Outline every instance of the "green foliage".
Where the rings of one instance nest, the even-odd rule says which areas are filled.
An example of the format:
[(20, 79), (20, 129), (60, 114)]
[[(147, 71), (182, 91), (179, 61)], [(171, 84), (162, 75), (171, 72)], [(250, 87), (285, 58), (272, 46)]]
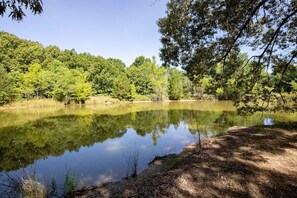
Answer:
[(73, 195), (76, 190), (76, 181), (75, 176), (73, 172), (68, 172), (65, 179), (64, 188), (64, 197), (73, 197)]
[(124, 72), (124, 71), (126, 67), (125, 63), (119, 59), (112, 58), (108, 58), (107, 61), (108, 63), (112, 65), (119, 70), (119, 71)]
[(144, 56), (140, 56), (138, 57), (137, 57), (132, 65), (133, 66), (139, 67), (140, 66), (144, 64), (146, 60)]
[(32, 13), (37, 14), (41, 14), (43, 10), (42, 5), (43, 5), (42, 0), (26, 0), (10, 1), (6, 1), (2, 0), (4, 1), (0, 1), (0, 15), (3, 16), (6, 12), (8, 8), (9, 10), (9, 17), (10, 17), (14, 20), (15, 20), (19, 21), (23, 19), (24, 16), (26, 16), (24, 11), (22, 10), (25, 9), (29, 9)]
[(209, 76), (204, 76), (199, 82), (197, 86), (196, 87), (196, 97), (199, 99), (203, 99), (205, 93), (206, 94), (211, 93), (211, 87), (213, 84), (213, 79)]
[[(150, 76), (151, 72), (150, 67), (151, 62), (149, 59), (145, 59), (148, 61), (144, 61), (145, 60), (144, 57), (137, 57), (135, 61), (131, 66), (127, 68), (127, 75), (131, 82), (133, 82), (135, 85), (137, 94), (144, 95), (149, 95), (153, 93), (154, 93), (153, 86), (151, 82)], [(140, 61), (137, 59), (143, 59), (143, 61)]]
[(22, 91), (26, 98), (31, 98), (35, 97), (39, 98), (44, 97), (49, 97), (49, 92), (51, 91), (52, 85), (51, 80), (52, 82), (52, 75), (50, 71), (46, 71), (42, 69), (40, 64), (36, 63), (29, 66), (28, 71), (23, 76)]
[(171, 71), (170, 69), (169, 86), (168, 91), (169, 99), (176, 100), (178, 100), (182, 98), (183, 94), (182, 73), (180, 71), (173, 69)]
[(127, 100), (131, 98), (131, 87), (129, 79), (125, 76), (122, 75), (120, 76), (114, 80), (113, 85), (113, 96), (121, 100)]
[(163, 97), (166, 96), (167, 92), (168, 82), (168, 75), (167, 71), (165, 67), (158, 67), (154, 62), (149, 65), (151, 71), (150, 76), (150, 80), (157, 98), (155, 99), (159, 100), (163, 100)]
[(56, 71), (57, 77), (55, 81), (55, 85), (53, 91), (53, 97), (57, 99), (59, 101), (63, 101), (66, 103), (64, 104), (69, 104), (71, 100), (75, 100), (75, 101), (84, 103), (84, 102), (91, 94), (91, 84), (86, 82), (86, 74), (80, 71), (75, 69), (59, 68)]
[(132, 101), (135, 100), (136, 96), (137, 98), (136, 88), (134, 84), (134, 83), (131, 84), (130, 93), (130, 98)]
[(11, 102), (17, 99), (19, 94), (18, 90), (16, 87), (16, 79), (14, 79), (14, 75), (11, 73), (7, 73), (1, 64), (0, 65), (0, 101), (0, 105), (2, 105), (6, 103)]
[(183, 92), (183, 96), (185, 99), (189, 99), (193, 97), (192, 96), (194, 95), (194, 86), (193, 84), (186, 75), (183, 75), (182, 78)]
[(111, 94), (113, 91), (113, 81), (118, 77), (116, 76), (120, 75), (120, 71), (114, 66), (109, 66), (101, 70), (101, 72), (95, 76), (93, 84), (95, 84), (95, 91), (99, 94)]
[(295, 81), (291, 81), (291, 83), (290, 83), (293, 91), (297, 91), (297, 82)]
[(221, 88), (217, 88), (216, 91), (216, 96), (220, 99), (224, 99), (224, 88), (220, 87)]
[(78, 82), (77, 82), (74, 92), (73, 97), (74, 95), (75, 101), (80, 102), (84, 104), (87, 99), (88, 99), (90, 95), (91, 97), (92, 89), (91, 84), (86, 82), (82, 80)]
[(56, 182), (55, 178), (52, 178), (51, 182), (50, 187), (49, 197), (54, 198), (54, 197), (58, 197), (57, 185)]
[[(73, 101), (77, 103), (84, 103), (92, 94), (97, 95), (101, 94), (108, 95), (124, 100), (144, 99), (149, 100), (152, 98), (160, 100), (168, 95), (167, 90), (169, 82), (168, 73), (165, 68), (157, 66), (155, 58), (150, 59), (143, 56), (137, 57), (132, 65), (127, 68), (121, 60), (112, 58), (105, 59), (99, 56), (94, 56), (87, 53), (77, 53), (74, 49), (61, 51), (57, 46), (43, 47), (41, 44), (21, 39), (13, 35), (4, 32), (0, 32), (0, 73), (2, 77), (0, 80), (0, 105), (21, 99), (25, 100), (34, 99), (53, 98), (68, 105)], [(192, 85), (188, 78), (181, 74), (180, 79), (176, 81), (174, 76), (172, 80), (171, 92), (175, 94), (174, 98), (181, 98), (183, 94), (181, 90), (185, 88), (188, 97), (192, 96)], [(174, 84), (175, 80), (178, 84)]]
[[(172, 0), (168, 2), (166, 16), (158, 21), (162, 36), (161, 41), (163, 45), (161, 52), (161, 58), (167, 66), (183, 66), (191, 80), (198, 84), (201, 91), (214, 94), (219, 88), (218, 97), (233, 100), (238, 109), (242, 108), (253, 112), (271, 109), (275, 110), (279, 108), (297, 110), (290, 108), (297, 105), (288, 105), (283, 94), (292, 91), (292, 80), (296, 80), (297, 75), (296, 70), (296, 39), (297, 31), (295, 27), (297, 12), (297, 5), (295, 0), (290, 0), (285, 2), (272, 0), (260, 0), (252, 1), (248, 0), (238, 1), (225, 1), (215, 0), (211, 1), (191, 0)], [(204, 90), (203, 86), (199, 86), (199, 81), (206, 76), (213, 79), (209, 90)], [(249, 57), (240, 53), (242, 47), (254, 50), (254, 56)], [(224, 86), (224, 94), (220, 89)]]

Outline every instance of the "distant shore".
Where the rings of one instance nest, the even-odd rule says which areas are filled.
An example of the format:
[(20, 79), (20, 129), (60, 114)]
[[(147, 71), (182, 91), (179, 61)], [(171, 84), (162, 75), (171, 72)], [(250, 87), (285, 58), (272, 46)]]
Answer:
[[(78, 104), (72, 103), (69, 105), (65, 105), (64, 103), (56, 101), (52, 99), (34, 99), (36, 100), (21, 101), (8, 104), (1, 106), (0, 105), (0, 110), (9, 110), (20, 109), (41, 108), (55, 107), (72, 106), (78, 106), (82, 104)], [(106, 96), (104, 97), (93, 97), (86, 101), (85, 105), (107, 105), (121, 103), (142, 103), (163, 102), (187, 102), (202, 101), (200, 100), (190, 99), (172, 100), (166, 99), (161, 101), (145, 100), (126, 101), (122, 101)]]
[(201, 146), (193, 145), (186, 147), (182, 153), (175, 155), (170, 155), (155, 159), (148, 167), (135, 178), (124, 179), (115, 182), (107, 183), (99, 187), (90, 187), (77, 192), (76, 197), (84, 198), (85, 197), (292, 197), (296, 196), (297, 188), (297, 178), (296, 174), (297, 170), (297, 124), (293, 123), (285, 126), (259, 127), (231, 127), (226, 135), (210, 138), (202, 141)]

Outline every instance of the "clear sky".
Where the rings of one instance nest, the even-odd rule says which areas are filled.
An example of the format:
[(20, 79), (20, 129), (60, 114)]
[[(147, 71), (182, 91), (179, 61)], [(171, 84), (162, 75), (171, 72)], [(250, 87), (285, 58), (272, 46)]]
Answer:
[(155, 0), (54, 0), (43, 0), (44, 6), (44, 12), (40, 15), (35, 15), (28, 13), (26, 17), (20, 22), (13, 21), (6, 16), (0, 19), (0, 26), (1, 30), (14, 34), (21, 38), (37, 41), (45, 46), (52, 45), (56, 45), (62, 49), (70, 49), (74, 48), (77, 52), (86, 52), (107, 58), (112, 57), (121, 59), (129, 66), (137, 56), (143, 55), (147, 57), (158, 56), (161, 45), (160, 40), (160, 36), (156, 22), (160, 18), (165, 16), (166, 4), (167, 0), (161, 0), (152, 5)]

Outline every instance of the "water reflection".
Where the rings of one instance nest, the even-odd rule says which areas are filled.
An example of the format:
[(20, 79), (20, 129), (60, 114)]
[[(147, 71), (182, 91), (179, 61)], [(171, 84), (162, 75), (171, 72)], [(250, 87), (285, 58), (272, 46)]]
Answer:
[(274, 125), (274, 122), (272, 118), (270, 117), (268, 117), (264, 119), (264, 125), (269, 126)]
[(139, 152), (139, 170), (145, 168), (148, 162), (158, 155), (162, 155), (180, 152), (185, 145), (193, 143), (197, 141), (199, 132), (202, 139), (214, 135), (225, 133), (227, 128), (234, 125), (251, 125), (272, 124), (278, 120), (278, 118), (262, 114), (258, 114), (248, 117), (240, 117), (233, 111), (209, 111), (174, 109), (165, 109), (161, 110), (135, 111), (131, 110), (124, 114), (113, 115), (107, 114), (88, 113), (80, 115), (71, 115), (59, 114), (32, 120), (18, 125), (6, 125), (0, 128), (0, 171), (15, 174), (20, 174), (20, 168), (30, 168), (35, 162), (37, 171), (41, 177), (48, 179), (55, 178), (59, 184), (63, 183), (66, 174), (68, 170), (73, 171), (78, 179), (84, 182), (88, 185), (93, 185), (123, 177), (127, 169), (124, 156), (128, 156), (136, 151)]

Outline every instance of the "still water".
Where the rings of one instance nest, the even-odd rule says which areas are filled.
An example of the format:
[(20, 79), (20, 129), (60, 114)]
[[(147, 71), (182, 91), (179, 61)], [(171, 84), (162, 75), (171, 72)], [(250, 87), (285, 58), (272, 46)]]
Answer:
[(127, 159), (138, 156), (138, 171), (142, 171), (154, 157), (168, 154), (181, 152), (184, 146), (197, 142), (199, 132), (202, 139), (212, 136), (225, 133), (228, 127), (236, 125), (270, 125), (280, 122), (288, 122), (297, 120), (296, 114), (257, 114), (247, 117), (237, 116), (235, 109), (230, 102), (164, 102), (158, 103), (122, 104), (102, 106), (68, 107), (0, 111), (0, 170), (2, 174), (0, 182), (4, 180), (6, 173), (13, 176), (21, 176), (25, 172), (34, 170), (41, 181), (49, 183), (54, 177), (59, 187), (64, 184), (66, 172), (74, 173), (78, 184), (91, 185), (99, 185), (105, 182), (119, 179), (127, 175)]

